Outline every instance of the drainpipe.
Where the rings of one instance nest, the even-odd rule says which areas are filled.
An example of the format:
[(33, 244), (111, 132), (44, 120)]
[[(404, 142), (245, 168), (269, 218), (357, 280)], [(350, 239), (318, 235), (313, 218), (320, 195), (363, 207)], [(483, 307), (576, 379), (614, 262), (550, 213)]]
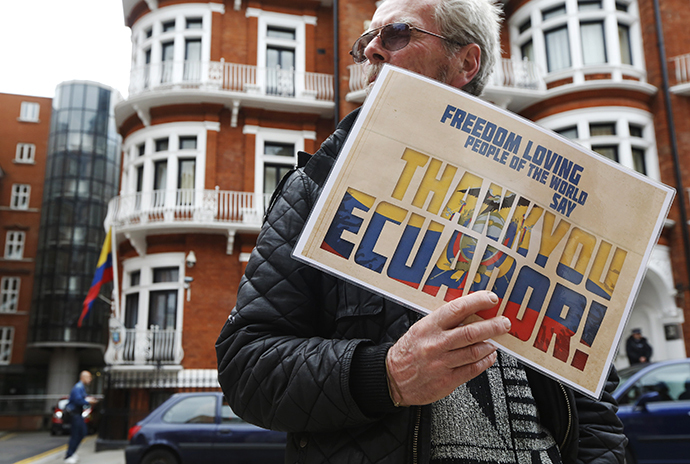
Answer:
[[(688, 223), (685, 202), (685, 197), (686, 193), (683, 187), (678, 150), (674, 120), (671, 103), (665, 46), (663, 33), (659, 0), (653, 0), (655, 15), (658, 45), (660, 60), (663, 84), (664, 99), (668, 124), (668, 128), (671, 145), (676, 181), (676, 188), (679, 205), (681, 220), (681, 232), (684, 246), (686, 266), (687, 278), (690, 278), (690, 238), (688, 234)], [(684, 290), (690, 288), (685, 284)]]
[(334, 50), (334, 123), (334, 127), (338, 127), (339, 119), (340, 106), (339, 101), (340, 93), (339, 70), (339, 17), (338, 0), (333, 0), (333, 12)]

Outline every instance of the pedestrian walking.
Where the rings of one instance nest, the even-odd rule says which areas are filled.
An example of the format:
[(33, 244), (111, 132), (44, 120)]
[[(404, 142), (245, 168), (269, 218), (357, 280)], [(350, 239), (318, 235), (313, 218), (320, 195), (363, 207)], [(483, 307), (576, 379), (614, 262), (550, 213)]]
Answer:
[(70, 464), (78, 463), (78, 458), (76, 451), (82, 440), (87, 435), (87, 428), (82, 414), (84, 407), (97, 402), (95, 398), (86, 395), (86, 387), (90, 385), (92, 381), (92, 374), (88, 371), (82, 371), (80, 375), (80, 379), (72, 388), (66, 408), (71, 418), (70, 438), (67, 451), (64, 462)]

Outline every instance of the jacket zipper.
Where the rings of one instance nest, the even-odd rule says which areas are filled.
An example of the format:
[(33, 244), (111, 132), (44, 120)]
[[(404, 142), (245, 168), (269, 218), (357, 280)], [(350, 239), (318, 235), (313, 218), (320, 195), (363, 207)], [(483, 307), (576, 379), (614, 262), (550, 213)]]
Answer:
[(420, 429), (422, 408), (421, 406), (417, 406), (415, 424), (413, 432), (412, 452), (413, 454), (413, 464), (417, 464), (418, 462), (419, 433)]
[(568, 414), (568, 426), (564, 437), (562, 442), (560, 443), (559, 448), (562, 451), (565, 445), (565, 443), (568, 438), (572, 424), (572, 415), (570, 401), (566, 391), (562, 384), (558, 383), (562, 391), (566, 402)]

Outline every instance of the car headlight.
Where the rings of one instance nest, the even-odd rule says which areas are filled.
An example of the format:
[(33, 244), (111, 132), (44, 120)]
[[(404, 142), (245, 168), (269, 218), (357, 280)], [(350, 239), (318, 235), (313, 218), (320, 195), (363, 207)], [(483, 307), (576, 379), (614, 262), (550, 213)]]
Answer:
[(62, 411), (57, 411), (54, 413), (54, 417), (58, 419), (61, 419), (63, 415)]

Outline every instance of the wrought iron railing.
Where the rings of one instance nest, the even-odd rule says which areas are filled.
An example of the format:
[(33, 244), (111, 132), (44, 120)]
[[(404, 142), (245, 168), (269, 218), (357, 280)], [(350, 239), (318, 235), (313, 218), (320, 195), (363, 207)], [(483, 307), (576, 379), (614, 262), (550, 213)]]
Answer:
[(111, 334), (111, 341), (105, 356), (106, 362), (111, 365), (157, 365), (180, 364), (183, 356), (182, 341), (182, 331), (177, 329), (164, 329), (154, 326), (147, 330), (137, 329), (110, 329), (120, 331), (116, 334)]
[(488, 84), (497, 87), (503, 87), (538, 90), (545, 90), (546, 86), (541, 72), (535, 62), (524, 60), (502, 59), (497, 62)]
[(131, 72), (129, 94), (134, 95), (155, 90), (162, 90), (173, 87), (182, 88), (196, 88), (291, 98), (310, 99), (329, 101), (334, 101), (334, 84), (332, 75), (298, 71), (276, 67), (268, 68), (242, 64), (228, 63), (222, 60), (218, 62), (186, 61), (166, 61), (133, 68)]
[[(507, 59), (502, 59), (497, 62), (490, 80), (489, 85), (497, 87), (504, 87), (541, 90), (546, 88), (543, 76), (535, 62)], [(364, 66), (358, 63), (348, 66), (349, 74), (349, 92), (357, 92), (365, 89), (367, 85), (364, 70)]]
[(205, 224), (218, 223), (260, 226), (264, 211), (270, 199), (270, 195), (258, 195), (252, 192), (222, 191), (218, 189), (209, 190), (179, 189), (177, 190), (158, 190), (118, 196), (112, 199), (109, 203), (106, 225), (118, 227), (151, 223), (167, 223), (190, 222)]

